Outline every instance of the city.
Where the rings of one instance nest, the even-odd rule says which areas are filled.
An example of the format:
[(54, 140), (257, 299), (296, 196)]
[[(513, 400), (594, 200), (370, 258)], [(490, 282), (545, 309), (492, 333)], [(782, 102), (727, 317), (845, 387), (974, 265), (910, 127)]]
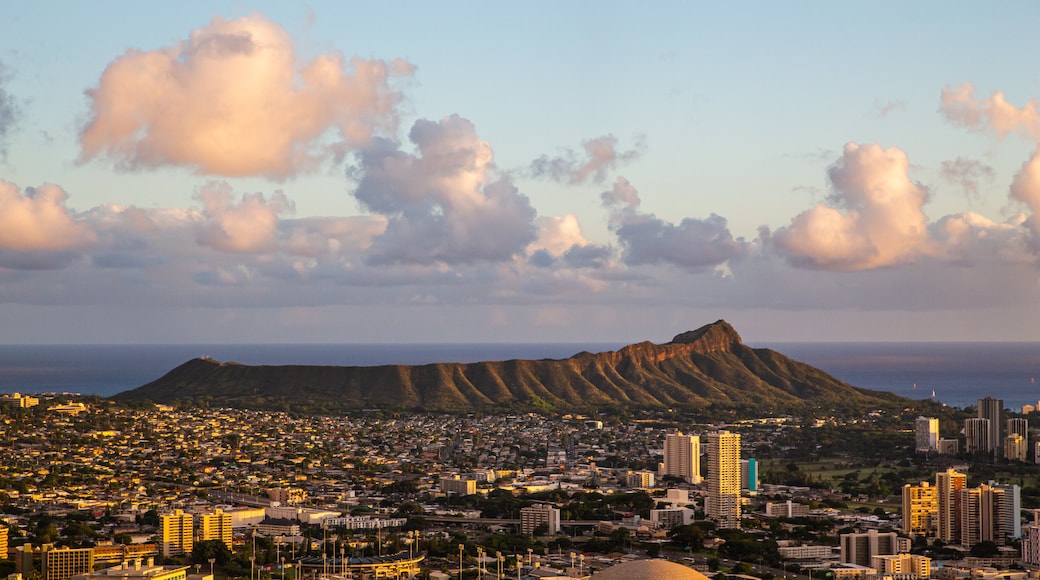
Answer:
[(665, 412), (624, 420), (573, 415), (409, 415), (372, 411), (351, 417), (299, 416), (262, 411), (181, 409), (162, 405), (121, 406), (101, 399), (11, 394), (3, 397), (2, 532), (9, 574), (28, 580), (79, 580), (105, 574), (169, 580), (191, 577), (293, 578), (311, 575), (357, 577), (583, 577), (635, 559), (666, 558), (713, 576), (771, 578), (797, 575), (868, 580), (890, 578), (1025, 577), (1040, 564), (1040, 514), (1036, 441), (1029, 450), (1029, 416), (1003, 410), (1001, 400), (981, 398), (976, 409), (954, 410), (941, 422), (963, 421), (963, 434), (940, 436), (940, 418), (872, 413), (865, 419), (765, 417), (701, 425)]

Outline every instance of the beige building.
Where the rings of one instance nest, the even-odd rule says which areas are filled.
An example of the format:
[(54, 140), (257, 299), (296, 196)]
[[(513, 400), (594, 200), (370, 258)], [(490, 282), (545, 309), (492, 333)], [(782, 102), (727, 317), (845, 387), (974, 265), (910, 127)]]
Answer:
[(808, 517), (809, 513), (809, 506), (792, 502), (790, 499), (784, 502), (767, 502), (765, 506), (765, 512), (767, 517), (785, 517), (789, 518), (802, 517)]
[(840, 534), (841, 563), (870, 566), (874, 556), (893, 555), (909, 551), (911, 541), (907, 538), (900, 538), (896, 532), (881, 533), (876, 530), (870, 530), (864, 533)]
[(546, 524), (548, 528), (548, 534), (556, 534), (560, 532), (560, 510), (550, 505), (542, 504), (536, 504), (529, 507), (521, 508), (520, 513), (520, 529), (522, 534), (531, 534), (541, 524)]
[(668, 475), (678, 477), (690, 483), (700, 483), (702, 479), (700, 473), (700, 437), (695, 435), (684, 435), (681, 431), (674, 434), (667, 434), (664, 443), (664, 460), (661, 475)]
[(476, 480), (465, 480), (456, 475), (450, 478), (441, 478), (440, 483), (440, 488), (443, 493), (452, 493), (460, 495), (471, 495), (476, 493)]
[(707, 434), (708, 475), (705, 513), (706, 517), (714, 522), (721, 528), (740, 528), (741, 512), (740, 495), (741, 491), (740, 468), (740, 435), (726, 430)]
[(938, 507), (937, 488), (926, 482), (922, 482), (918, 485), (904, 485), (902, 489), (902, 531), (911, 536), (934, 536), (937, 525)]
[(190, 554), (194, 548), (193, 515), (179, 510), (175, 511), (161, 516), (161, 548), (163, 557), (167, 557)]
[(878, 555), (871, 558), (871, 566), (881, 575), (899, 575), (904, 578), (909, 575), (915, 578), (930, 578), (931, 559), (924, 556), (903, 553), (892, 555)]
[(1018, 434), (1009, 434), (1004, 438), (1003, 447), (1003, 456), (1009, 461), (1017, 461), (1026, 462), (1027, 456), (1028, 444), (1026, 438)]

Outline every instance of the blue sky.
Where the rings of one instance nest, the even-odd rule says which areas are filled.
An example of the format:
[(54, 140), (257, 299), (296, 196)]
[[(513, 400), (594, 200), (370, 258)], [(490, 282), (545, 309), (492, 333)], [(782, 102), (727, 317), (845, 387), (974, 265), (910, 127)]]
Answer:
[(751, 342), (803, 340), (1040, 340), (1037, 259), (1040, 255), (1040, 159), (1039, 78), (1033, 67), (1035, 4), (925, 3), (622, 2), (430, 3), (50, 3), (19, 7), (0, 23), (0, 273), (0, 342), (496, 342), (665, 340), (684, 330), (725, 317)]

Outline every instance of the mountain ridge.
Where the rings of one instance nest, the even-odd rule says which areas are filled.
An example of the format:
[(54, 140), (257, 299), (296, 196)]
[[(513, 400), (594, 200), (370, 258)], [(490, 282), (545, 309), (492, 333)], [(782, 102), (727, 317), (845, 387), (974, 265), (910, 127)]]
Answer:
[(646, 341), (599, 353), (581, 352), (565, 359), (487, 361), (474, 363), (437, 363), (421, 365), (385, 365), (365, 367), (297, 365), (247, 365), (204, 358), (191, 359), (146, 385), (115, 395), (114, 399), (293, 411), (342, 413), (368, 408), (455, 412), (488, 409), (592, 411), (611, 408), (652, 409), (757, 406), (779, 410), (824, 405), (840, 408), (897, 404), (901, 399), (892, 394), (853, 387), (820, 370), (771, 350), (744, 346), (739, 334), (723, 319), (677, 336), (662, 345)]

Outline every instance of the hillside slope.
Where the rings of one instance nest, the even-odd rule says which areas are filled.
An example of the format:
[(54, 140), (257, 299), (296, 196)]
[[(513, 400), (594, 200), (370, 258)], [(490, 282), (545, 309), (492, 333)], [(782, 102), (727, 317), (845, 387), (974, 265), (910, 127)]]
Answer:
[(693, 331), (682, 333), (666, 344), (636, 343), (615, 351), (596, 353), (583, 352), (566, 359), (356, 367), (287, 365), (283, 366), (251, 366), (199, 358), (189, 361), (149, 384), (117, 395), (113, 399), (279, 410), (340, 413), (369, 408), (445, 411), (492, 409), (586, 411), (611, 408), (658, 408), (755, 407), (780, 411), (807, 406), (849, 409), (898, 404), (900, 399), (891, 394), (855, 388), (811, 366), (790, 359), (775, 351), (747, 347), (729, 324), (721, 320)]

